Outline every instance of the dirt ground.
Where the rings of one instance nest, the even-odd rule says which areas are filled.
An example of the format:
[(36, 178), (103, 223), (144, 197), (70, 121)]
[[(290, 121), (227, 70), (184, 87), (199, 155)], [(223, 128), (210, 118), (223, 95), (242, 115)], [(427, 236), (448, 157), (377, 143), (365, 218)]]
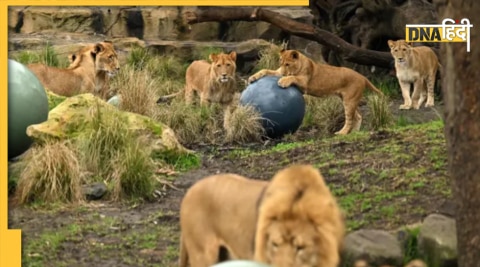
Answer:
[(446, 164), (445, 140), (439, 114), (443, 114), (441, 104), (434, 109), (424, 109), (417, 111), (398, 111), (397, 102), (391, 105), (396, 117), (403, 116), (409, 125), (385, 131), (373, 132), (363, 131), (343, 137), (332, 137), (320, 138), (313, 133), (299, 132), (295, 141), (273, 141), (266, 144), (254, 144), (241, 147), (224, 147), (202, 146), (193, 147), (202, 155), (201, 167), (176, 175), (173, 188), (159, 188), (166, 192), (166, 196), (147, 203), (113, 203), (102, 201), (93, 201), (81, 206), (71, 207), (61, 206), (47, 207), (9, 207), (9, 227), (23, 230), (23, 266), (102, 266), (106, 267), (147, 266), (176, 266), (179, 246), (179, 205), (185, 191), (196, 181), (208, 175), (223, 172), (231, 172), (259, 179), (269, 179), (279, 169), (293, 163), (308, 163), (317, 166), (324, 175), (332, 191), (338, 198), (340, 204), (347, 214), (347, 224), (349, 231), (364, 228), (384, 229), (393, 231), (402, 226), (419, 222), (427, 215), (433, 212), (452, 214), (454, 209), (451, 205)]

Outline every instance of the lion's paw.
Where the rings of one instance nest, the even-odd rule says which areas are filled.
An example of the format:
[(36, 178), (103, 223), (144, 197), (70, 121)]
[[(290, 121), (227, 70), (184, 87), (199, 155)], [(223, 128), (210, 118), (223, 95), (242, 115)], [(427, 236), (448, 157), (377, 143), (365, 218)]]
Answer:
[(278, 86), (283, 87), (281, 88), (286, 88), (290, 86), (291, 86), (292, 82), (285, 78), (280, 78), (278, 81)]
[(404, 110), (408, 110), (412, 108), (412, 106), (410, 105), (403, 105), (405, 104), (401, 105), (400, 104), (399, 109)]

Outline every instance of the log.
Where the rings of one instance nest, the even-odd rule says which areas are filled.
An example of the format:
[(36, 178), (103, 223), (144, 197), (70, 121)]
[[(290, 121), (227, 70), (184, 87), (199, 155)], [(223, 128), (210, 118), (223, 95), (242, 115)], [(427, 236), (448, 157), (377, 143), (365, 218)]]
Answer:
[(379, 67), (391, 69), (393, 58), (389, 52), (384, 52), (360, 48), (347, 42), (341, 38), (328, 31), (324, 30), (312, 25), (296, 21), (290, 18), (273, 11), (257, 7), (200, 7), (195, 11), (188, 11), (183, 14), (185, 22), (190, 25), (205, 22), (245, 21), (261, 21), (268, 22), (286, 32), (310, 40), (315, 41), (325, 46), (339, 54), (346, 61), (363, 65), (373, 65)]

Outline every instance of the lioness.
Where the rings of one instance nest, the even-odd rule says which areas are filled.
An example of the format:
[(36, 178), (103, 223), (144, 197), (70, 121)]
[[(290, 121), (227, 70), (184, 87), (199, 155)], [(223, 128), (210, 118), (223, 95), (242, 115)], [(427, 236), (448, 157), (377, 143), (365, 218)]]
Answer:
[(358, 109), (359, 102), (366, 87), (382, 95), (384, 94), (378, 89), (365, 77), (359, 73), (351, 69), (344, 67), (338, 67), (325, 64), (318, 64), (298, 51), (282, 49), (280, 53), (280, 67), (276, 70), (271, 70), (263, 69), (248, 78), (248, 82), (252, 83), (261, 78), (267, 75), (284, 76), (278, 80), (278, 85), (283, 88), (295, 85), (305, 94), (319, 97), (333, 94), (340, 95), (343, 100), (345, 112), (345, 123), (342, 129), (334, 133), (342, 135), (350, 133), (353, 130), (359, 130), (362, 122), (362, 117)]
[[(210, 176), (199, 181), (190, 188), (182, 200), (180, 212), (181, 240), (179, 266), (207, 267), (225, 259), (254, 259), (277, 267), (320, 266), (331, 267), (338, 259), (339, 249), (344, 230), (343, 219), (333, 197), (328, 191), (319, 172), (309, 165), (295, 165), (278, 172), (270, 183), (246, 178), (235, 174), (222, 174)], [(228, 256), (221, 253), (226, 251)]]
[[(409, 43), (404, 40), (392, 41), (394, 40), (388, 40), (388, 45), (395, 60), (395, 64), (396, 74), (402, 91), (402, 95), (404, 100), (404, 104), (400, 105), (398, 109), (419, 109), (424, 100), (427, 99), (425, 107), (430, 107), (434, 106), (434, 88), (437, 71), (440, 65), (437, 57), (434, 51), (429, 46), (423, 46), (413, 47), (411, 43)], [(410, 87), (413, 82), (414, 88), (412, 96), (410, 98)]]
[(96, 74), (97, 70), (107, 70), (112, 73), (116, 73), (119, 68), (118, 59), (111, 43), (107, 42), (103, 42), (92, 45), (88, 45), (82, 48), (72, 57), (73, 61), (68, 68), (63, 69), (49, 66), (39, 63), (26, 65), (37, 77), (45, 88), (56, 94), (69, 97), (75, 95), (83, 93), (95, 93), (97, 85), (96, 82)]
[[(97, 54), (95, 58), (96, 62), (95, 67), (96, 67), (95, 80), (95, 89), (93, 93), (106, 100), (110, 99), (109, 98), (109, 82), (111, 78), (115, 76), (118, 72), (120, 67), (118, 56), (112, 42), (108, 41), (99, 42), (105, 49), (101, 52)], [(78, 53), (82, 53), (83, 48), (78, 52), (70, 55), (69, 58), (71, 63), (68, 68), (74, 68), (78, 63), (79, 58)], [(84, 49), (88, 49), (95, 50), (96, 44), (91, 44)]]
[[(209, 103), (217, 103), (222, 105), (224, 113), (224, 128), (228, 127), (229, 118), (234, 109), (233, 102), (237, 84), (236, 81), (236, 61), (237, 55), (234, 50), (228, 54), (223, 53), (217, 54), (213, 53), (209, 55), (210, 64), (207, 60), (197, 60), (192, 62), (186, 70), (186, 82), (184, 90), (185, 99), (187, 104), (193, 103), (193, 96), (195, 92), (199, 95), (201, 104), (205, 105)], [(161, 97), (157, 101), (157, 103), (164, 102), (182, 93), (178, 92), (173, 94)]]
[(254, 260), (278, 267), (292, 267), (296, 266), (309, 267), (337, 267), (340, 261), (340, 252), (342, 247), (345, 230), (343, 215), (335, 199), (326, 185), (322, 176), (317, 169), (309, 165), (294, 165), (280, 171), (273, 177), (264, 194), (258, 212), (257, 228), (256, 232)]

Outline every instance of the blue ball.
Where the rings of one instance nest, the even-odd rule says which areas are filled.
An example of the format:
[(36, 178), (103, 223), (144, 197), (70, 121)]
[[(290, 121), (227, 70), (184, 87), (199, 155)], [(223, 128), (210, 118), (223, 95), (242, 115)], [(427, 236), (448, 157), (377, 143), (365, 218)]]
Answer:
[(245, 260), (229, 260), (231, 261), (227, 261), (216, 264), (211, 266), (212, 267), (271, 267), (271, 266), (261, 263), (253, 261)]
[(305, 113), (305, 101), (303, 95), (299, 89), (294, 86), (286, 88), (282, 88), (278, 86), (278, 81), (281, 77), (273, 76), (266, 76), (252, 83), (242, 92), (240, 100), (240, 105), (251, 105), (263, 116), (262, 125), (265, 130), (268, 137), (273, 138), (279, 138), (287, 134), (296, 132), (302, 123)]
[(49, 111), (48, 98), (43, 86), (35, 75), (27, 67), (20, 63), (10, 59), (8, 61), (8, 158), (11, 159), (24, 153), (29, 148), (33, 141), (27, 136), (26, 131), (27, 127), (33, 124), (41, 123), (47, 120)]

